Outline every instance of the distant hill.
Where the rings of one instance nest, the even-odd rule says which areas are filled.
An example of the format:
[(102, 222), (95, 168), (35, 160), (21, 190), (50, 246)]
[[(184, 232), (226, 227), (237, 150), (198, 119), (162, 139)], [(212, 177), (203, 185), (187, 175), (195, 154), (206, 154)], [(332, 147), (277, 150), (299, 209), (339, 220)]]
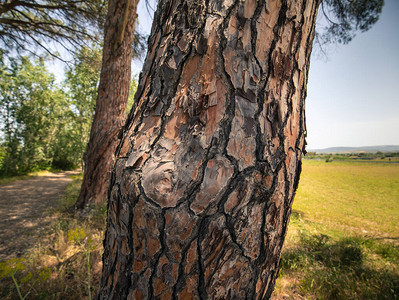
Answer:
[(382, 145), (380, 146), (375, 146), (353, 147), (333, 147), (321, 149), (307, 149), (307, 152), (326, 153), (359, 153), (363, 152), (370, 153), (374, 153), (379, 151), (384, 152), (398, 152), (399, 150), (399, 145)]

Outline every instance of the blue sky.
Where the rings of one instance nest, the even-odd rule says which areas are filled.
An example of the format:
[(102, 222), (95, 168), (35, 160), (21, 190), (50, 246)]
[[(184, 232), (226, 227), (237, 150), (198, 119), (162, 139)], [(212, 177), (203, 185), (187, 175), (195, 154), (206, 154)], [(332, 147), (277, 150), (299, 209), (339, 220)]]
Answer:
[[(316, 52), (312, 55), (308, 86), (308, 96), (306, 101), (307, 135), (308, 149), (315, 149), (338, 146), (399, 145), (399, 98), (398, 94), (399, 78), (399, 0), (387, 0), (380, 19), (372, 29), (365, 33), (359, 33), (353, 41), (347, 45), (332, 45), (327, 48), (328, 55), (327, 59), (320, 59)], [(138, 12), (139, 16), (139, 28), (143, 31), (149, 33), (152, 21), (145, 8), (144, 1), (140, 1)], [(133, 73), (139, 73), (141, 68), (141, 62), (136, 62), (133, 66)]]
[(399, 0), (387, 0), (380, 19), (368, 32), (359, 34), (349, 45), (330, 46), (327, 62), (319, 59), (317, 55), (312, 55), (308, 86), (308, 94), (306, 105), (307, 127), (308, 135), (307, 140), (309, 149), (315, 149), (336, 146), (357, 146), (399, 144), (399, 98), (398, 94), (399, 80)]

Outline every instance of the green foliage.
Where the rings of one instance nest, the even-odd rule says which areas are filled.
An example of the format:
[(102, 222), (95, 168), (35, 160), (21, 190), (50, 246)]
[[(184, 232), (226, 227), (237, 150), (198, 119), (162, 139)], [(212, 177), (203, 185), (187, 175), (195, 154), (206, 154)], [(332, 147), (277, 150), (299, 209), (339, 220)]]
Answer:
[[(91, 49), (83, 47), (75, 58), (74, 64), (66, 70), (66, 80), (65, 84), (68, 104), (70, 108), (70, 113), (64, 117), (68, 119), (69, 127), (62, 136), (63, 140), (59, 140), (60, 146), (57, 153), (59, 157), (69, 157), (74, 153), (73, 159), (64, 159), (56, 163), (62, 168), (65, 168), (65, 161), (82, 162), (81, 158), (85, 152), (90, 133), (91, 125), (94, 115), (97, 96), (97, 90), (99, 83), (102, 58), (102, 53), (100, 49), (93, 48)], [(128, 102), (126, 111), (129, 112), (133, 104), (135, 91), (137, 90), (137, 80), (135, 77), (131, 82)]]
[(66, 105), (64, 93), (54, 82), (54, 76), (47, 71), (42, 60), (31, 61), (24, 57), (21, 61), (11, 60), (10, 65), (1, 64), (0, 81), (0, 108), (1, 130), (3, 134), (3, 157), (1, 165), (0, 174), (17, 174), (50, 167), (55, 154), (54, 144), (57, 138), (56, 134), (62, 125), (62, 115)]
[(91, 124), (94, 114), (97, 95), (97, 89), (99, 81), (102, 54), (100, 49), (91, 49), (83, 47), (75, 58), (74, 64), (66, 70), (66, 80), (65, 84), (68, 104), (70, 109), (69, 113), (65, 116), (68, 120), (69, 127), (65, 131), (63, 135), (63, 140), (60, 140), (59, 157), (67, 157), (74, 153), (73, 162), (80, 162), (86, 147), (89, 137)]
[(323, 154), (318, 154), (315, 152), (310, 152), (306, 153), (305, 159), (311, 159), (324, 160), (327, 162), (328, 159), (330, 159), (329, 163), (334, 160), (337, 161), (368, 161), (373, 162), (378, 161), (382, 161), (386, 158), (390, 158), (384, 162), (399, 161), (399, 152), (387, 152), (383, 153), (379, 151), (375, 153), (369, 152), (371, 153), (363, 152), (345, 153)]
[[(0, 279), (10, 277), (12, 280), (17, 291), (20, 300), (24, 300), (31, 292), (36, 282), (45, 282), (50, 278), (51, 274), (51, 269), (47, 267), (40, 268), (36, 274), (29, 272), (20, 276), (20, 279), (18, 283), (17, 277), (17, 273), (20, 273), (26, 269), (26, 258), (13, 258), (6, 261), (0, 263)], [(22, 285), (27, 285), (28, 284), (29, 286), (23, 296), (22, 289)]]
[(134, 76), (132, 80), (130, 85), (128, 102), (126, 108), (126, 115), (128, 116), (132, 108), (133, 107), (135, 94), (137, 90), (138, 80), (137, 81), (137, 76)]
[(0, 50), (13, 54), (21, 55), (21, 52), (38, 55), (39, 51), (49, 53), (54, 56), (60, 56), (54, 48), (50, 46), (50, 42), (56, 43), (59, 47), (71, 52), (90, 42), (100, 42), (102, 33), (102, 27), (104, 23), (107, 10), (107, 1), (103, 0), (74, 1), (70, 0), (61, 1), (53, 0), (43, 0), (39, 1), (28, 0), (24, 1), (0, 1), (0, 12), (1, 16), (0, 23)]
[(101, 51), (82, 48), (74, 63), (67, 71), (67, 79), (63, 86), (56, 84), (53, 75), (48, 72), (42, 60), (38, 59), (33, 61), (25, 57), (20, 60), (10, 60), (10, 64), (0, 63), (0, 117), (1, 121), (0, 134), (0, 176), (11, 176), (52, 167), (65, 170), (73, 169), (80, 165), (87, 142), (95, 107), (101, 62)]
[(6, 154), (6, 147), (5, 147), (2, 145), (0, 145), (0, 171), (3, 167), (5, 162)]
[(325, 160), (325, 162), (328, 162), (326, 163), (331, 162), (332, 162), (334, 158), (333, 156), (328, 155)]
[(377, 22), (382, 11), (382, 7), (384, 6), (384, 0), (359, 0), (355, 1), (339, 0), (323, 0), (321, 3), (321, 11), (323, 12), (327, 25), (321, 33), (317, 35), (316, 40), (322, 43), (336, 43), (336, 42), (345, 44), (350, 42), (355, 36), (357, 32), (364, 32), (368, 30)]
[[(53, 167), (58, 169), (67, 170), (73, 169), (82, 164), (82, 159), (89, 137), (92, 120), (94, 115), (102, 56), (101, 50), (82, 47), (75, 58), (74, 62), (66, 71), (66, 80), (62, 86), (55, 83), (54, 77), (46, 68), (42, 59), (37, 59), (33, 61), (25, 56), (20, 60), (12, 59), (6, 65), (0, 57), (0, 176), (12, 176)], [(129, 111), (133, 104), (134, 94), (137, 88), (137, 80), (133, 79), (131, 83), (129, 102), (127, 106)]]

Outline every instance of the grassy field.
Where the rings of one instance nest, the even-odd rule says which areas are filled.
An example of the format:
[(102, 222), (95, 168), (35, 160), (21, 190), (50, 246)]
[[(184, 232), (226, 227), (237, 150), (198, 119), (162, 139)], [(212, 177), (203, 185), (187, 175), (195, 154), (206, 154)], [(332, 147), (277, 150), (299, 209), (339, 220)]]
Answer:
[(347, 161), (341, 162), (335, 161), (328, 163), (321, 161), (304, 160), (300, 183), (294, 203), (291, 219), (282, 257), (282, 266), (273, 299), (399, 299), (399, 164), (389, 164), (361, 163)]
[[(299, 187), (295, 201), (285, 245), (283, 250), (281, 268), (272, 299), (399, 299), (399, 164), (360, 163), (347, 161), (328, 162), (305, 159)], [(78, 176), (69, 186), (57, 209), (49, 213), (56, 217), (51, 230), (41, 241), (22, 258), (0, 263), (0, 299), (19, 299), (12, 277), (12, 273), (22, 295), (29, 293), (27, 299), (86, 299), (95, 295), (101, 270), (101, 262), (103, 231), (105, 224), (105, 205), (93, 209), (88, 219), (82, 219), (71, 214), (68, 208), (74, 204), (78, 195), (82, 176)]]

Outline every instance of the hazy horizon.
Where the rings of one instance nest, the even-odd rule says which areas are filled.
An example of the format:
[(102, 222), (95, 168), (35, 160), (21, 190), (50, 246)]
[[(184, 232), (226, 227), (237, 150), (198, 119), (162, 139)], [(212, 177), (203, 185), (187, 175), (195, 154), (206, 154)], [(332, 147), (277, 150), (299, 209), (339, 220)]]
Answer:
[(395, 147), (399, 148), (399, 144), (395, 145), (388, 144), (386, 145), (370, 145), (354, 146), (348, 145), (350, 146), (344, 145), (337, 145), (328, 147), (318, 148), (311, 148), (307, 146), (306, 149), (307, 151), (312, 150), (320, 150), (334, 148), (371, 148), (388, 147)]

